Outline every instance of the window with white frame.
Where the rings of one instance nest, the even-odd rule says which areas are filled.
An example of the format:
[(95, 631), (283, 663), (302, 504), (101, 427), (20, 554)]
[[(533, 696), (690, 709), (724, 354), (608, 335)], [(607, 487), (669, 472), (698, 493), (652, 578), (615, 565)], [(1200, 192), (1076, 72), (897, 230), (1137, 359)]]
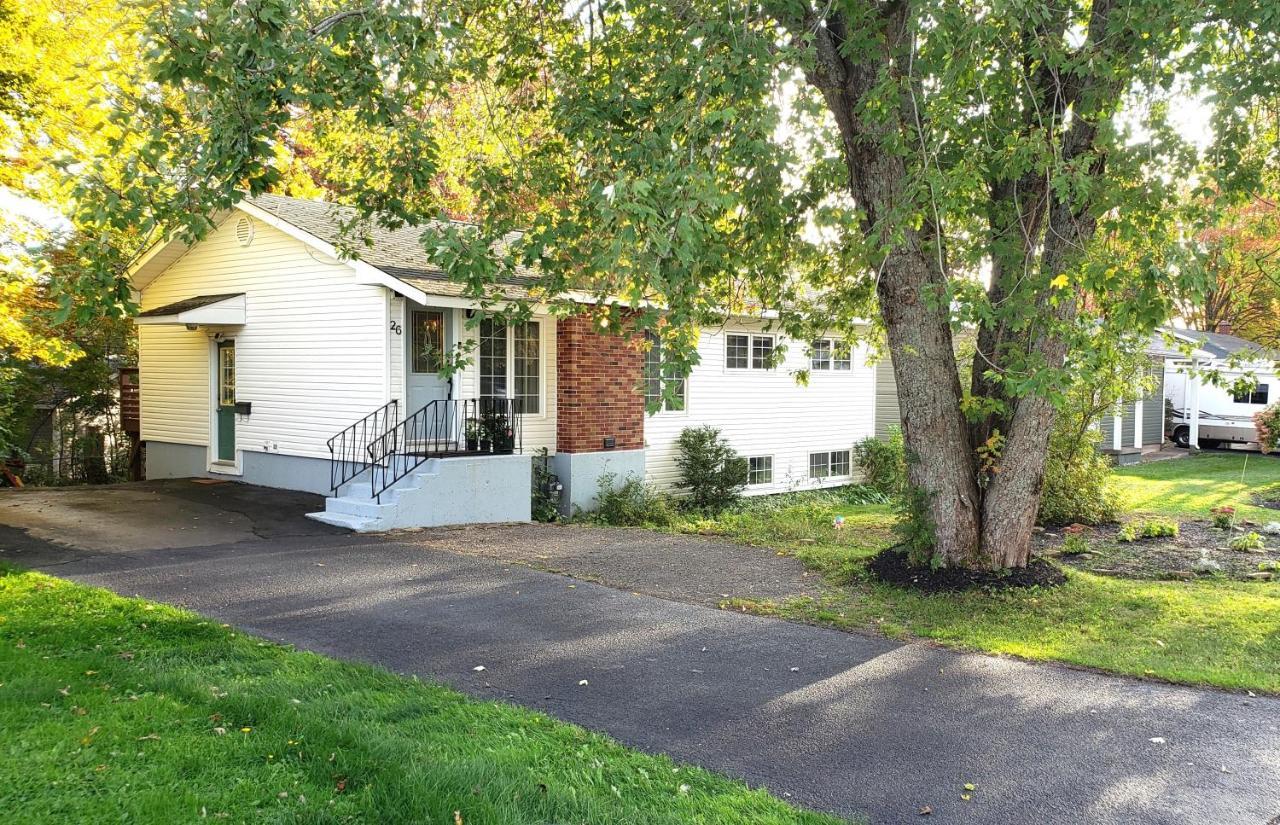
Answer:
[(848, 342), (836, 339), (832, 341), (832, 369), (838, 371), (847, 371), (851, 370), (852, 364), (852, 350), (851, 346)]
[(775, 343), (774, 335), (760, 334), (730, 333), (726, 335), (725, 365), (727, 369), (740, 370), (754, 369), (761, 370), (773, 368), (772, 360)]
[(517, 409), (524, 413), (538, 414), (541, 410), (540, 400), (541, 396), (540, 325), (535, 320), (514, 325), (512, 329), (512, 350), (513, 398), (519, 402)]
[(850, 344), (840, 339), (830, 338), (822, 338), (811, 342), (810, 349), (811, 369), (825, 371), (850, 371), (852, 367), (852, 348)]
[(845, 450), (810, 453), (809, 458), (809, 477), (813, 479), (820, 479), (849, 476), (851, 472), (850, 450)]
[(541, 389), (540, 324), (536, 321), (510, 325), (491, 319), (483, 319), (480, 324), (478, 361), (479, 371), (479, 394), (481, 398), (513, 398), (519, 402), (519, 411), (525, 414), (539, 414), (541, 410)]
[(725, 364), (727, 369), (747, 369), (749, 365), (750, 341), (750, 336), (743, 334), (727, 334), (726, 339), (726, 359)]
[(1261, 405), (1265, 405), (1268, 403), (1269, 391), (1269, 386), (1265, 383), (1260, 383), (1255, 385), (1252, 389), (1238, 392), (1233, 392), (1233, 399), (1234, 403)]
[(652, 332), (646, 332), (645, 337), (648, 344), (644, 359), (644, 380), (646, 403), (648, 409), (656, 411), (680, 411), (685, 409), (686, 381), (684, 377), (675, 374), (672, 365), (664, 363), (661, 342), (658, 336)]
[(749, 466), (748, 485), (770, 484), (773, 479), (773, 456), (755, 456), (748, 458)]

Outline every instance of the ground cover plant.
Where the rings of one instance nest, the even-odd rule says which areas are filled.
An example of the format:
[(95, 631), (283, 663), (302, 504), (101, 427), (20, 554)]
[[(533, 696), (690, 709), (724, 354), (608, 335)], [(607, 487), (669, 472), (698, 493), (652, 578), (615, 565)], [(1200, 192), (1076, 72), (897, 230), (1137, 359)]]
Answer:
[(520, 708), (467, 699), (454, 691), (401, 677), (377, 668), (345, 663), (271, 644), (186, 612), (31, 573), (0, 572), (0, 730), (0, 809), (29, 823), (287, 822), (578, 823), (835, 823), (829, 817), (797, 810), (759, 790), (666, 759), (630, 751), (606, 738)]
[[(752, 499), (715, 519), (684, 519), (666, 528), (718, 536), (788, 553), (822, 575), (829, 586), (827, 596), (780, 603), (725, 600), (728, 607), (852, 630), (874, 630), (896, 638), (924, 637), (951, 646), (1074, 664), (1147, 678), (1280, 693), (1280, 584), (1273, 580), (1242, 581), (1249, 573), (1270, 573), (1280, 547), (1257, 554), (1232, 551), (1226, 545), (1233, 535), (1213, 527), (1211, 509), (1228, 505), (1237, 508), (1237, 525), (1272, 512), (1249, 504), (1253, 488), (1280, 480), (1280, 460), (1226, 455), (1210, 455), (1125, 468), (1115, 474), (1115, 494), (1133, 510), (1128, 519), (1153, 523), (1153, 532), (1170, 531), (1169, 525), (1180, 521), (1179, 536), (1115, 543), (1116, 526), (1090, 527), (1075, 533), (1089, 545), (1070, 557), (1056, 556), (1069, 532), (1047, 529), (1037, 540), (1038, 553), (1057, 557), (1068, 575), (1061, 587), (926, 595), (878, 583), (868, 574), (867, 565), (879, 552), (897, 543), (894, 509), (886, 503), (862, 503), (875, 492), (860, 486)], [(1187, 542), (1183, 558), (1169, 558), (1167, 567), (1186, 571), (1188, 581), (1145, 566), (1153, 554), (1173, 551), (1171, 542)], [(1202, 576), (1188, 568), (1200, 556), (1199, 543), (1224, 562), (1219, 572)], [(1108, 555), (1107, 547), (1126, 548), (1130, 556)], [(1128, 573), (1124, 568), (1126, 557), (1134, 560)]]

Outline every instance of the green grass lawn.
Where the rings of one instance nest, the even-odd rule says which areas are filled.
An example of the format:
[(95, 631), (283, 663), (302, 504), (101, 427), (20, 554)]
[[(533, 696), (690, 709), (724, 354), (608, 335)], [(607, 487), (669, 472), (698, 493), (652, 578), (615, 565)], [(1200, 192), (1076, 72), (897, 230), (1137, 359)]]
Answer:
[(515, 823), (831, 823), (828, 817), (799, 811), (766, 794), (704, 771), (626, 749), (606, 738), (520, 708), (470, 700), (448, 689), (260, 641), (184, 611), (123, 597), (38, 574), (0, 569), (0, 810), (27, 823), (175, 822), (418, 822), (445, 825)]
[[(949, 646), (1055, 661), (1175, 682), (1280, 693), (1280, 582), (1236, 582), (1215, 578), (1184, 582), (1119, 579), (1070, 570), (1068, 583), (1056, 589), (926, 596), (867, 581), (864, 563), (878, 551), (894, 543), (892, 511), (882, 505), (821, 504), (803, 500), (791, 507), (755, 507), (749, 504), (747, 511), (684, 525), (684, 529), (716, 533), (738, 541), (778, 548), (792, 554), (837, 586), (824, 600), (802, 599), (783, 604), (733, 602), (735, 606), (765, 614), (852, 629), (873, 628), (893, 637), (932, 639)], [(1250, 488), (1280, 481), (1280, 460), (1254, 455), (1247, 458), (1221, 454), (1152, 463), (1119, 471), (1116, 480), (1130, 509), (1177, 518), (1208, 518), (1212, 506), (1234, 504), (1244, 519), (1273, 520), (1279, 513), (1248, 505)], [(846, 516), (846, 528), (837, 531), (831, 523), (836, 513)]]
[(1255, 506), (1250, 499), (1252, 491), (1280, 482), (1280, 458), (1246, 453), (1206, 453), (1187, 458), (1161, 461), (1118, 469), (1115, 475), (1125, 506), (1132, 511), (1190, 519), (1208, 519), (1212, 508), (1225, 505), (1237, 507), (1237, 517), (1263, 522), (1280, 520), (1280, 511)]

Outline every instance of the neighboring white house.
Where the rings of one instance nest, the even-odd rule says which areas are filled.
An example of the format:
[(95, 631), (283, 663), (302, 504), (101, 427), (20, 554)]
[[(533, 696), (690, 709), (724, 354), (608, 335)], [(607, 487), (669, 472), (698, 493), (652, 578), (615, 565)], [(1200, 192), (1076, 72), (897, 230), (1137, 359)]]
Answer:
[(1280, 383), (1276, 371), (1277, 353), (1252, 342), (1224, 332), (1206, 332), (1190, 330), (1168, 330), (1170, 334), (1196, 348), (1189, 357), (1181, 354), (1166, 361), (1165, 394), (1173, 410), (1169, 436), (1180, 446), (1195, 446), (1210, 449), (1226, 444), (1257, 442), (1257, 437), (1252, 416), (1280, 398)]
[[(477, 303), (424, 259), (417, 229), (375, 230), (357, 259), (342, 260), (337, 250), (343, 207), (276, 196), (261, 196), (235, 206), (205, 239), (189, 247), (177, 240), (155, 246), (134, 268), (132, 282), (140, 297), (139, 331), (140, 403), (147, 478), (221, 476), (263, 485), (332, 494), (321, 517), (359, 529), (529, 519), (531, 454), (546, 448), (565, 487), (564, 505), (590, 507), (603, 473), (642, 476), (663, 487), (675, 482), (674, 439), (687, 426), (716, 425), (752, 466), (750, 494), (847, 483), (853, 476), (851, 446), (876, 430), (876, 371), (863, 348), (845, 349), (839, 340), (791, 343), (747, 318), (701, 334), (699, 363), (682, 385), (683, 407), (646, 415), (642, 384), (661, 373), (661, 356), (629, 337), (596, 328), (587, 315), (555, 316), (541, 306), (528, 323), (508, 326), (476, 315)], [(463, 341), (474, 342), (470, 364), (447, 381), (439, 376), (441, 354)], [(497, 288), (496, 299), (528, 297), (520, 277)], [(764, 356), (773, 347), (787, 347), (783, 365), (766, 370)], [(793, 372), (810, 368), (809, 386), (797, 385)]]

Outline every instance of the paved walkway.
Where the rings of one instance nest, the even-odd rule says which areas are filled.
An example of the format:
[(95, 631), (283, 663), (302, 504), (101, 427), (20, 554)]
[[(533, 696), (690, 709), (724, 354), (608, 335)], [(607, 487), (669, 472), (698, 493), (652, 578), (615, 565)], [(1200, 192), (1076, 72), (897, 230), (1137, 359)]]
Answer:
[[(1265, 823), (1280, 812), (1280, 701), (1152, 684), (803, 626), (630, 593), (490, 559), (432, 548), (421, 533), (394, 539), (313, 533), (200, 547), (78, 550), (57, 547), (13, 528), (0, 528), (0, 558), (77, 580), (186, 606), (275, 640), (445, 681), (475, 696), (514, 701), (611, 734), (628, 745), (665, 753), (761, 784), (796, 803), (883, 823), (917, 822), (920, 807), (930, 806), (934, 823)], [(965, 782), (978, 786), (970, 801), (960, 799)]]

